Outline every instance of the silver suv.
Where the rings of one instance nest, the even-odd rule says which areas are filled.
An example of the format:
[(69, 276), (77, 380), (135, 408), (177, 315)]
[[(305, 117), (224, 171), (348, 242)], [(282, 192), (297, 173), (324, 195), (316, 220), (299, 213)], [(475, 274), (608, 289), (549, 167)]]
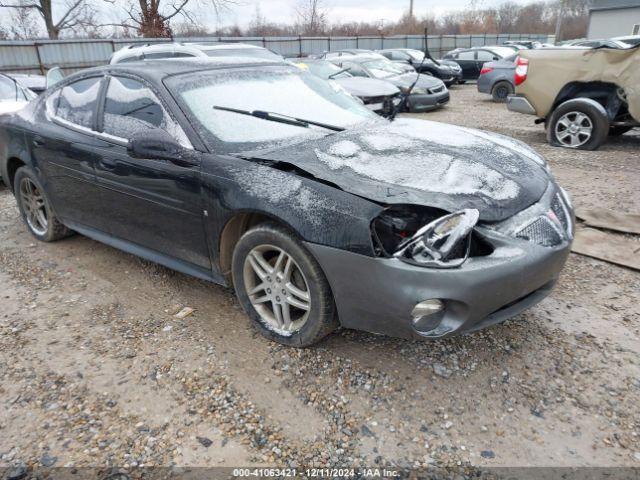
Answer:
[(283, 57), (265, 48), (249, 44), (239, 43), (189, 43), (167, 42), (163, 43), (138, 45), (130, 45), (119, 50), (112, 55), (110, 62), (112, 64), (144, 60), (171, 58), (201, 57), (205, 58), (214, 57), (239, 57), (262, 58), (267, 60), (282, 61)]

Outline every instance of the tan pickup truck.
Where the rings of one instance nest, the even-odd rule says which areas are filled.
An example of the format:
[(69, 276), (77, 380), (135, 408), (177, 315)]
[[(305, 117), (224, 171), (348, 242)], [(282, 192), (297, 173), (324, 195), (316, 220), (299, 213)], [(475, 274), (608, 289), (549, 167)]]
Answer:
[(625, 49), (605, 48), (561, 47), (519, 51), (514, 78), (515, 94), (506, 99), (509, 110), (537, 116), (536, 123), (545, 123), (548, 141), (553, 145), (571, 148), (590, 150), (597, 149), (609, 135), (621, 135), (634, 128), (640, 127), (640, 46)]

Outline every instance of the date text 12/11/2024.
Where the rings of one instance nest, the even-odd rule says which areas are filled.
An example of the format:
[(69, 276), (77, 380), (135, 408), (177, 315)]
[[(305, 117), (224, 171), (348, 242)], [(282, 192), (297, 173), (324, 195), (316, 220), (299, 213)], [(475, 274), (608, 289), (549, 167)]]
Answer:
[(232, 475), (239, 478), (246, 477), (268, 478), (289, 477), (294, 478), (300, 475), (311, 478), (395, 478), (400, 476), (400, 473), (394, 470), (382, 468), (363, 468), (359, 469), (345, 468), (310, 468), (306, 469), (284, 468), (245, 468), (241, 469), (237, 468), (233, 470)]

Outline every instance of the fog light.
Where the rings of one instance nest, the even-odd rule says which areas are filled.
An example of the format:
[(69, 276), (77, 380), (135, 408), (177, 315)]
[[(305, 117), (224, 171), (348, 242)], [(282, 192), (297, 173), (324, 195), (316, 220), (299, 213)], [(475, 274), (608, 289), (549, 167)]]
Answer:
[(419, 303), (415, 306), (412, 312), (412, 317), (415, 319), (419, 317), (428, 316), (439, 312), (445, 307), (442, 301), (438, 299), (430, 299)]
[(414, 327), (417, 330), (421, 332), (426, 332), (435, 328), (440, 322), (444, 309), (444, 303), (438, 299), (429, 299), (416, 304), (411, 313)]

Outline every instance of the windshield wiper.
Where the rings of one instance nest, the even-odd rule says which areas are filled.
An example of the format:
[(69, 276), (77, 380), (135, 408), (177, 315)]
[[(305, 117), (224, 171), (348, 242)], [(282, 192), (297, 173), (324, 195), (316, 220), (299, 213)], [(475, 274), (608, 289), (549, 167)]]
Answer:
[(213, 109), (231, 112), (243, 115), (251, 116), (256, 118), (300, 127), (307, 128), (311, 125), (338, 132), (346, 130), (345, 128), (314, 121), (298, 118), (278, 113), (259, 110), (250, 111), (221, 106), (214, 105)]
[(344, 68), (328, 76), (328, 79), (333, 79), (338, 75), (342, 73), (349, 72), (350, 70), (350, 68)]

